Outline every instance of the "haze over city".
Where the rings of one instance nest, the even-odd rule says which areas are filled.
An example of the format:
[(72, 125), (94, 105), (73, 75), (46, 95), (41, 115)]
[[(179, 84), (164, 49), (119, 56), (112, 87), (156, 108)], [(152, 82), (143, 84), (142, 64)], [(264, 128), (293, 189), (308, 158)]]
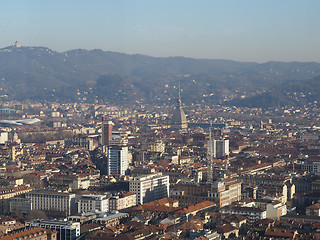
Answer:
[(1, 2), (0, 21), (0, 239), (57, 240), (178, 240), (182, 239), (201, 240), (241, 239), (245, 240), (320, 239), (320, 82), (319, 13), (320, 1), (275, 0), (234, 0), (216, 1), (164, 0), (160, 1), (140, 0), (73, 0), (63, 1), (17, 0)]
[(318, 11), (320, 7), (320, 2), (316, 0), (305, 1), (293, 0), (275, 1), (236, 0), (222, 1), (210, 0), (196, 1), (184, 0), (172, 1), (168, 0), (158, 1), (137, 0), (101, 1), (96, 0), (90, 1), (75, 0), (63, 1), (19, 0), (15, 1), (1, 1), (1, 7), (0, 24), (2, 31), (0, 39), (0, 46), (5, 47), (17, 40), (25, 46), (45, 46), (60, 52), (76, 48), (91, 49), (102, 49), (108, 51), (143, 54), (157, 57), (182, 56), (195, 58), (226, 59), (242, 61), (264, 62), (271, 61), (315, 61), (320, 62), (320, 49), (319, 45), (320, 33), (318, 29), (320, 18)]

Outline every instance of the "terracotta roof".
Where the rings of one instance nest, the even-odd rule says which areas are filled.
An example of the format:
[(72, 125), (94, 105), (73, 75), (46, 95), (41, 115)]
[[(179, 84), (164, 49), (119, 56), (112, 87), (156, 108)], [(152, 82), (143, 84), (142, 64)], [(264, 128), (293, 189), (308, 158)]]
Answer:
[(297, 231), (296, 230), (292, 230), (282, 229), (273, 228), (271, 229), (267, 229), (265, 233), (265, 236), (282, 237), (289, 238), (293, 239), (293, 238), (297, 233)]
[(11, 221), (16, 221), (16, 219), (8, 216), (5, 216), (4, 218), (0, 220), (0, 223)]
[(310, 206), (306, 207), (306, 209), (320, 209), (320, 203), (315, 203), (317, 204), (314, 204)]
[(181, 208), (169, 206), (173, 203), (176, 203), (178, 200), (173, 199), (169, 198), (165, 198), (163, 199), (162, 199), (140, 205), (133, 208), (132, 207), (132, 211), (147, 211), (166, 212), (174, 212), (181, 209)]
[(194, 230), (199, 231), (203, 229), (203, 224), (201, 220), (197, 219), (193, 219), (193, 220), (186, 222), (179, 226), (178, 225), (178, 229), (183, 230), (191, 230), (189, 231)]
[(241, 215), (234, 214), (232, 215), (231, 215), (224, 219), (226, 222), (230, 223), (235, 222), (233, 223), (238, 223), (243, 221), (247, 219), (245, 217)]
[(112, 239), (114, 235), (113, 231), (112, 231), (108, 229), (103, 229), (105, 230), (100, 230), (91, 234), (87, 235), (87, 238), (98, 239)]
[(223, 225), (216, 228), (217, 232), (221, 234), (222, 233), (227, 233), (232, 232), (236, 230), (237, 229), (230, 224), (223, 224)]
[(42, 235), (46, 235), (47, 234), (46, 229), (38, 227), (36, 228), (34, 228), (26, 230), (12, 234), (2, 237), (1, 240), (10, 240), (22, 238), (25, 239), (29, 239), (24, 237), (38, 235), (38, 236)]
[(216, 206), (216, 203), (209, 201), (203, 201), (205, 202), (201, 202), (197, 204), (188, 206), (188, 207), (183, 209), (177, 212), (183, 213), (187, 213), (185, 214), (190, 213), (200, 211), (204, 209)]

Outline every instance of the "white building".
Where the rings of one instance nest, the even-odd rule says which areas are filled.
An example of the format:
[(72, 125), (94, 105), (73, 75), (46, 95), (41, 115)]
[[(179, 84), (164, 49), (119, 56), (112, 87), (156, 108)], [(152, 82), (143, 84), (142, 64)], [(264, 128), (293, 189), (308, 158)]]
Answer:
[(67, 193), (52, 191), (43, 191), (39, 190), (41, 191), (33, 191), (26, 193), (26, 199), (30, 199), (32, 203), (32, 209), (37, 209), (50, 212), (54, 211), (55, 212), (59, 212), (64, 215), (70, 215), (72, 206), (74, 204), (75, 198), (75, 194)]
[(280, 220), (280, 217), (286, 215), (287, 213), (287, 206), (284, 204), (278, 201), (273, 201), (272, 203), (268, 204), (267, 204), (266, 208), (267, 214), (267, 218), (273, 219)]
[(223, 158), (227, 156), (229, 156), (229, 140), (222, 139), (220, 140), (214, 140), (213, 143), (213, 153), (215, 158)]
[(113, 139), (110, 141), (110, 145), (107, 150), (107, 175), (117, 175), (115, 174), (125, 175), (126, 172), (129, 166), (129, 161), (128, 152), (127, 141), (125, 141), (118, 139)]
[(0, 135), (0, 144), (5, 144), (9, 139), (9, 137), (8, 132), (1, 132)]
[(77, 199), (78, 207), (78, 213), (82, 213), (91, 211), (108, 212), (109, 210), (109, 200), (106, 195), (82, 195)]
[(135, 193), (136, 194), (137, 202), (138, 204), (142, 204), (160, 199), (164, 198), (169, 197), (169, 176), (163, 176), (162, 173), (153, 173), (155, 174), (151, 174), (142, 176), (134, 177), (129, 183), (129, 192)]

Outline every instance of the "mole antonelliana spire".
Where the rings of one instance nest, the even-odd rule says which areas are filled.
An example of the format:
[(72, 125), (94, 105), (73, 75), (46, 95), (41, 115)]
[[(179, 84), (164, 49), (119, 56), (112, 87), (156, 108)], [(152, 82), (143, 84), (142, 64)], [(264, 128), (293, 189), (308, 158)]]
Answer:
[(179, 80), (178, 92), (178, 96), (177, 105), (174, 110), (173, 112), (172, 123), (172, 128), (176, 130), (183, 130), (187, 129), (188, 125), (187, 126), (187, 121), (186, 116), (182, 108), (181, 99), (181, 93), (180, 82)]

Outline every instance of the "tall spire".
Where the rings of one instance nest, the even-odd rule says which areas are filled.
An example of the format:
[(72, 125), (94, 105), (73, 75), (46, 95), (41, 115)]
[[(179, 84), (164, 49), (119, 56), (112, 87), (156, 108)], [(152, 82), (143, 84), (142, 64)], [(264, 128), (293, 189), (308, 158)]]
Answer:
[(182, 108), (181, 99), (181, 94), (180, 81), (179, 79), (178, 88), (178, 94), (177, 105), (174, 110), (173, 112), (172, 123), (172, 128), (178, 130), (184, 130), (188, 128), (188, 126), (186, 116)]
[(179, 79), (178, 88), (178, 106), (181, 106), (181, 90), (180, 85), (180, 81)]

